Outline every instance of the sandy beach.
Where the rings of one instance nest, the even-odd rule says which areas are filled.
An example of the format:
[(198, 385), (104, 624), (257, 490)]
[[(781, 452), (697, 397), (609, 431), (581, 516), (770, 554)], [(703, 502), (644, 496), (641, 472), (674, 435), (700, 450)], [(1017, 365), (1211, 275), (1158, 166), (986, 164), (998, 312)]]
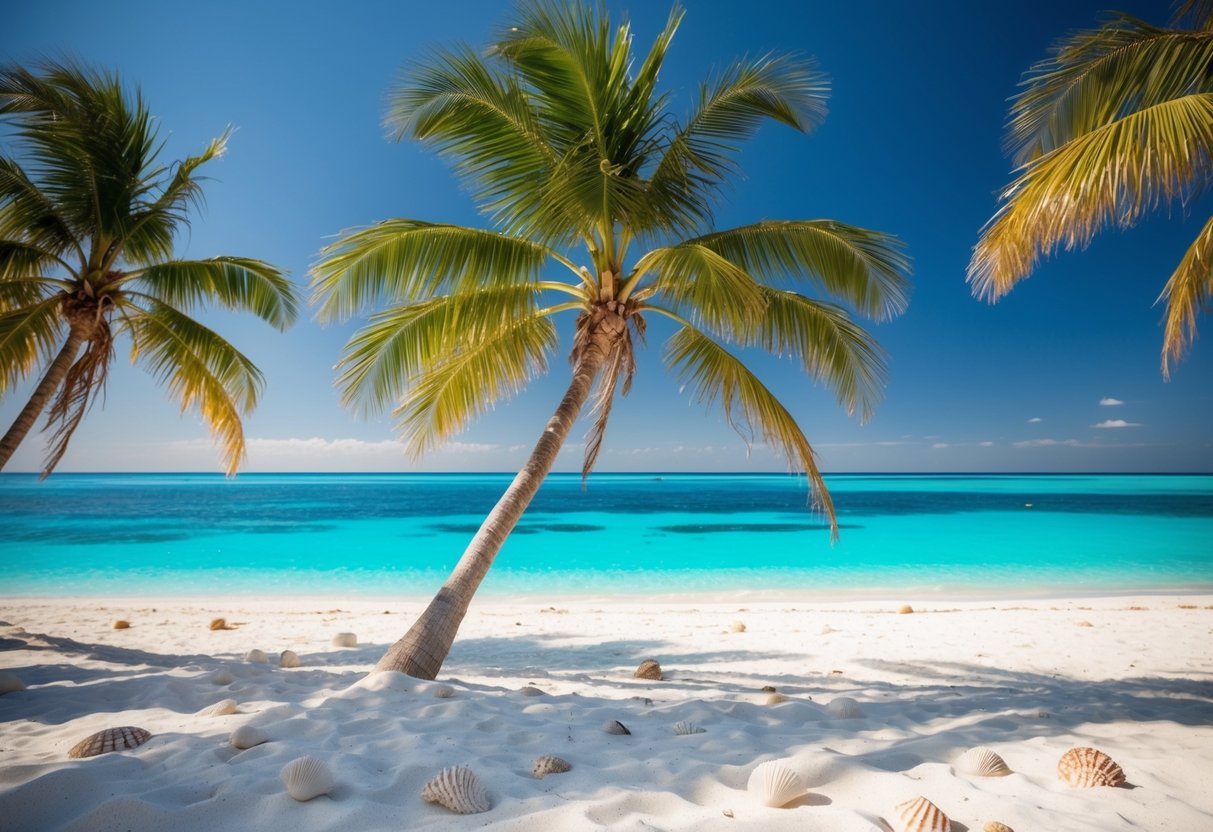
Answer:
[[(938, 598), (803, 604), (785, 600), (636, 599), (490, 600), (475, 603), (438, 681), (366, 672), (424, 602), (306, 599), (6, 599), (1, 603), (0, 668), (26, 685), (0, 697), (0, 828), (30, 830), (264, 829), (297, 832), (362, 829), (782, 829), (902, 831), (893, 806), (921, 794), (944, 811), (960, 832), (998, 820), (1014, 830), (1213, 830), (1213, 595), (1151, 596), (946, 602)], [(472, 768), (488, 793), (489, 812), (462, 816), (420, 799), (425, 784), (449, 765)], [(1121, 764), (1128, 782), (1121, 788), (1074, 789), (1057, 778), (1057, 759), (1074, 746), (1094, 746)], [(798, 774), (805, 791), (781, 809), (764, 806), (746, 786), (755, 767), (774, 759)], [(290, 798), (278, 774), (288, 762), (305, 755), (324, 761), (334, 778), (332, 791), (304, 803)], [(67, 751), (91, 733), (114, 726), (144, 727), (153, 737), (135, 749), (70, 760)], [(966, 774), (954, 765), (961, 753), (985, 745), (1001, 755), (1013, 773), (997, 778)], [(268, 740), (244, 751), (229, 744), (230, 734), (244, 724), (257, 727)], [(544, 754), (571, 762), (572, 770), (536, 780), (531, 765)], [(632, 672), (647, 657), (661, 663), (663, 681), (636, 679)], [(841, 719), (828, 706), (842, 696), (856, 700), (861, 716)], [(354, 633), (357, 647), (333, 647), (337, 633)], [(234, 699), (235, 713), (209, 715), (208, 708)], [(300, 667), (279, 667), (284, 649), (298, 654)], [(612, 736), (603, 726), (617, 719), (632, 733)], [(701, 733), (675, 734), (679, 722), (691, 722)], [(255, 649), (268, 655), (267, 663), (246, 660)], [(235, 629), (208, 629), (221, 616)]]

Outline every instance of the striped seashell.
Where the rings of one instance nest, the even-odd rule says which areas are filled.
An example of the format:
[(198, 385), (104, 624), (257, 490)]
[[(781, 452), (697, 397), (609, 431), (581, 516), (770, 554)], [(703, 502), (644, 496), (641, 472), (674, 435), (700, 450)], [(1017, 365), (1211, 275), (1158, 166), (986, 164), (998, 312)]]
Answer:
[(662, 671), (658, 662), (653, 659), (645, 659), (638, 667), (634, 673), (634, 678), (653, 680), (662, 680)]
[(0, 695), (7, 693), (25, 690), (26, 686), (22, 680), (17, 675), (10, 672), (0, 672)]
[(924, 797), (920, 796), (911, 800), (901, 803), (894, 807), (894, 812), (901, 825), (897, 832), (951, 832), (950, 820), (940, 809)]
[(270, 739), (261, 729), (251, 725), (243, 725), (230, 732), (229, 743), (232, 747), (243, 750), (265, 743)]
[(332, 640), (332, 646), (341, 648), (352, 647), (356, 647), (358, 643), (356, 634), (346, 632), (336, 633)]
[(826, 708), (830, 715), (838, 719), (849, 719), (862, 718), (864, 715), (863, 711), (855, 700), (848, 697), (837, 697), (828, 704)]
[(1015, 832), (1008, 826), (998, 821), (987, 821), (982, 828), (983, 832)]
[(198, 716), (215, 717), (233, 714), (237, 712), (237, 704), (236, 700), (230, 698), (221, 700), (213, 705), (204, 708), (196, 712)]
[(1058, 765), (1058, 776), (1073, 787), (1120, 786), (1126, 781), (1122, 768), (1106, 754), (1091, 747), (1076, 747), (1066, 752), (1060, 759)]
[(328, 793), (335, 787), (335, 781), (331, 772), (323, 761), (309, 756), (304, 756), (287, 763), (280, 772), (280, 778), (284, 784), (289, 795), (296, 800), (303, 802)]
[(784, 694), (777, 692), (772, 692), (766, 697), (765, 704), (769, 706), (777, 705), (791, 700)]
[(118, 630), (121, 629), (127, 629), (131, 626), (128, 620), (121, 619), (115, 619), (111, 625), (112, 629)]
[(299, 667), (301, 663), (298, 654), (290, 649), (282, 651), (279, 657), (279, 666), (283, 668), (295, 668)]
[(1009, 775), (1012, 771), (1000, 755), (986, 747), (980, 746), (969, 749), (957, 759), (955, 767), (963, 773), (985, 777), (999, 777)]
[(732, 622), (730, 626), (731, 631), (735, 633), (742, 633), (746, 631), (746, 624), (739, 620)]
[(115, 751), (134, 748), (146, 742), (151, 736), (150, 732), (142, 728), (130, 726), (123, 726), (106, 729), (86, 737), (69, 750), (68, 757), (75, 759), (95, 756)]
[(763, 805), (770, 807), (782, 807), (805, 793), (805, 785), (799, 774), (780, 761), (768, 761), (757, 766), (750, 775), (747, 784), (747, 791)]
[(604, 732), (614, 735), (629, 735), (632, 733), (622, 723), (616, 720), (612, 720), (605, 723), (603, 727)]
[(705, 733), (705, 730), (694, 723), (689, 721), (679, 721), (674, 724), (672, 728), (674, 735), (681, 736), (701, 733)]
[(259, 649), (252, 649), (245, 654), (245, 662), (265, 664), (269, 661), (268, 655), (263, 651)]
[(491, 807), (487, 792), (475, 774), (467, 767), (451, 767), (442, 770), (439, 774), (424, 786), (420, 796), (427, 802), (437, 803), (458, 814), (470, 814), (486, 812)]
[(564, 773), (570, 771), (572, 767), (569, 762), (560, 757), (552, 755), (544, 755), (537, 758), (534, 762), (532, 771), (533, 775), (536, 779), (542, 779), (549, 774)]
[(534, 686), (529, 685), (521, 688), (519, 691), (523, 696), (534, 697), (546, 695), (544, 691)]
[(437, 685), (432, 690), (432, 695), (436, 698), (452, 698), (455, 694), (455, 689), (446, 685)]

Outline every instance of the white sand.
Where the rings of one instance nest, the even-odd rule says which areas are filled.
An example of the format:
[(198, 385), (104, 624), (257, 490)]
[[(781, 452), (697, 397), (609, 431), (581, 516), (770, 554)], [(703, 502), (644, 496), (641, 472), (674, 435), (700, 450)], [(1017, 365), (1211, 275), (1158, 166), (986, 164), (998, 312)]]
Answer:
[[(284, 832), (489, 828), (503, 830), (628, 829), (899, 830), (891, 805), (921, 793), (946, 811), (958, 832), (998, 819), (1019, 832), (1085, 830), (1212, 830), (1213, 822), (1213, 596), (1140, 597), (947, 603), (937, 598), (837, 603), (565, 599), (553, 611), (532, 600), (478, 600), (437, 683), (366, 671), (416, 615), (424, 601), (188, 600), (0, 599), (0, 670), (19, 675), (28, 689), (0, 695), (0, 830), (280, 830)], [(451, 764), (471, 766), (487, 788), (493, 807), (485, 814), (457, 816), (418, 797), (425, 782)], [(1080, 745), (1098, 746), (1123, 766), (1129, 787), (1074, 790), (1057, 779), (1056, 764), (1063, 751)], [(761, 807), (745, 789), (750, 771), (775, 758), (800, 773), (809, 791), (785, 809)], [(301, 804), (285, 794), (278, 771), (303, 754), (327, 761), (338, 783), (333, 793)], [(80, 760), (68, 760), (67, 750), (94, 730), (121, 725), (142, 726), (154, 737), (137, 749)], [(986, 744), (1003, 756), (1015, 773), (991, 780), (961, 774), (950, 765), (962, 750)], [(261, 727), (271, 741), (242, 752), (228, 745), (229, 732), (245, 723)], [(532, 760), (547, 753), (570, 760), (572, 772), (533, 779)], [(838, 695), (859, 701), (864, 718), (831, 719), (824, 706)], [(657, 658), (668, 676), (663, 682), (635, 680), (631, 672), (646, 657)], [(201, 716), (196, 712), (228, 697), (239, 703), (233, 715)], [(302, 667), (279, 669), (275, 660), (284, 648), (298, 652)], [(681, 719), (696, 722), (705, 732), (675, 737), (671, 727)], [(333, 648), (337, 632), (356, 632), (361, 647)], [(763, 685), (775, 686), (791, 701), (767, 706)], [(601, 725), (618, 718), (633, 735), (608, 736)], [(272, 655), (270, 666), (243, 661), (254, 647)], [(211, 632), (206, 624), (219, 615), (240, 626)], [(448, 700), (432, 695), (440, 682), (456, 690)], [(548, 694), (529, 698), (518, 691), (530, 683)], [(893, 612), (905, 600), (916, 605), (910, 616)], [(111, 630), (115, 617), (131, 621), (130, 630)]]

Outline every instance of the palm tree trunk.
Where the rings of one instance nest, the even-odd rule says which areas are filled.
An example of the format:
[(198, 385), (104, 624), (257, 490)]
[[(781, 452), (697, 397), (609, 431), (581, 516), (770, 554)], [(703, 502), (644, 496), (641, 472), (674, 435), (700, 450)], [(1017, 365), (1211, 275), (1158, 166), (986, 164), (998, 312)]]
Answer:
[(575, 365), (572, 380), (560, 404), (549, 421), (526, 463), (485, 520), (441, 589), (406, 634), (388, 649), (372, 671), (398, 671), (423, 679), (435, 679), (451, 647), (476, 590), (487, 573), (502, 545), (522, 515), (553, 465), (559, 451), (590, 393), (595, 379), (626, 324), (618, 315), (609, 312), (602, 324), (598, 325), (588, 347)]
[(81, 346), (87, 338), (87, 328), (82, 326), (72, 326), (65, 343), (50, 365), (28, 401), (0, 442), (0, 470), (2, 470), (31, 429), (53, 395), (62, 383), (68, 371), (74, 362)]

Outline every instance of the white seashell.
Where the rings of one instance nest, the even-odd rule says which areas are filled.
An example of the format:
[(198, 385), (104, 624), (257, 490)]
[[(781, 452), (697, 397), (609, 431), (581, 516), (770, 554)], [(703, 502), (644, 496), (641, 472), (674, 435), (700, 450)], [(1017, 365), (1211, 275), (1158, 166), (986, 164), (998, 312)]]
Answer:
[(347, 647), (356, 647), (358, 643), (356, 634), (346, 632), (336, 633), (332, 640), (332, 646), (344, 648)]
[(472, 814), (488, 811), (490, 803), (486, 790), (474, 773), (466, 767), (453, 767), (444, 769), (423, 788), (421, 796), (426, 802), (437, 803), (458, 814)]
[(432, 690), (432, 695), (436, 698), (452, 698), (455, 694), (455, 689), (446, 685), (437, 685)]
[(1058, 765), (1058, 776), (1073, 787), (1120, 786), (1126, 781), (1122, 768), (1106, 754), (1091, 747), (1076, 747), (1066, 752), (1060, 759)]
[(213, 717), (233, 714), (237, 712), (237, 703), (235, 699), (224, 699), (210, 706), (203, 708), (197, 712), (197, 716), (204, 716)]
[(230, 684), (234, 681), (234, 677), (227, 669), (215, 671), (210, 678), (213, 683), (219, 685), (226, 685)]
[(251, 663), (260, 663), (264, 664), (269, 662), (268, 656), (265, 652), (259, 649), (252, 649), (245, 654), (245, 661)]
[(634, 673), (634, 678), (653, 680), (662, 680), (662, 670), (658, 662), (653, 659), (645, 659), (638, 667)]
[(528, 685), (523, 687), (519, 691), (523, 696), (534, 697), (546, 695), (544, 691), (536, 687)]
[(678, 736), (688, 735), (702, 733), (706, 733), (704, 729), (689, 721), (679, 721), (674, 724), (672, 729), (674, 734)]
[(1004, 760), (995, 751), (983, 746), (972, 748), (965, 752), (957, 759), (955, 767), (963, 773), (985, 777), (999, 777), (1009, 775), (1011, 770)]
[(748, 778), (747, 789), (762, 805), (773, 807), (781, 807), (804, 794), (806, 790), (804, 783), (799, 774), (780, 761), (768, 761), (756, 767)]
[(614, 735), (630, 735), (631, 733), (622, 723), (616, 720), (607, 721), (603, 726), (604, 732)]
[(288, 649), (283, 651), (280, 655), (279, 660), (279, 666), (285, 668), (296, 668), (300, 666), (300, 660), (298, 655), (293, 651)]
[(0, 695), (11, 692), (21, 691), (26, 689), (24, 682), (16, 675), (10, 672), (0, 672)]
[(847, 719), (862, 718), (864, 715), (863, 711), (855, 700), (848, 697), (838, 697), (831, 701), (826, 707), (830, 715), (838, 719)]
[(321, 760), (305, 755), (290, 762), (280, 771), (280, 777), (291, 797), (298, 801), (306, 801), (328, 793), (335, 787), (334, 778), (326, 764)]
[(247, 749), (259, 745), (268, 741), (269, 737), (257, 727), (250, 725), (243, 725), (232, 731), (229, 737), (229, 744), (233, 747), (239, 749)]
[(543, 779), (547, 774), (564, 773), (570, 771), (572, 767), (569, 762), (557, 756), (549, 755), (545, 755), (537, 758), (534, 762), (532, 771), (533, 775), (536, 779)]
[(151, 735), (146, 729), (130, 726), (124, 726), (106, 729), (86, 737), (68, 751), (68, 758), (83, 758), (136, 747), (150, 739)]
[(735, 633), (742, 633), (746, 631), (746, 624), (739, 620), (732, 622), (730, 626), (731, 631)]
[(951, 832), (950, 820), (941, 810), (924, 797), (919, 796), (911, 800), (901, 803), (894, 807), (894, 812), (900, 823), (900, 827), (896, 827), (899, 832)]

